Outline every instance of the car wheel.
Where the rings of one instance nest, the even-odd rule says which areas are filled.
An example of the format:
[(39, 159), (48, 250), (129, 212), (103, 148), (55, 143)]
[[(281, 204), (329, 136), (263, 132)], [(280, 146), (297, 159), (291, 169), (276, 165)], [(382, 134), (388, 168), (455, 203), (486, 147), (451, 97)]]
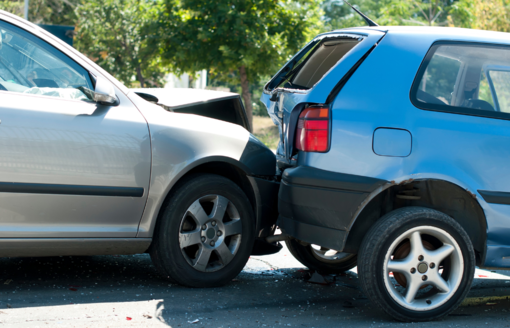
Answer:
[(150, 252), (152, 259), (160, 273), (171, 280), (188, 287), (214, 287), (226, 284), (239, 274), (248, 260), (254, 243), (254, 223), (253, 212), (250, 202), (242, 190), (233, 182), (223, 177), (210, 174), (199, 174), (191, 177), (180, 183), (171, 194), (159, 218)]
[(462, 227), (450, 217), (438, 211), (426, 208), (414, 207), (406, 207), (391, 212), (379, 220), (370, 230), (363, 240), (360, 250), (358, 268), (360, 284), (366, 296), (373, 302), (394, 318), (401, 321), (427, 321), (437, 319), (446, 315), (458, 307), (469, 291), (473, 278), (475, 267), (475, 255), (470, 239)]
[(357, 262), (357, 255), (355, 254), (344, 253), (334, 250), (316, 245), (311, 245), (304, 246), (294, 239), (286, 240), (286, 244), (291, 254), (301, 263), (310, 269), (323, 273), (330, 274), (341, 273), (349, 270), (355, 267)]

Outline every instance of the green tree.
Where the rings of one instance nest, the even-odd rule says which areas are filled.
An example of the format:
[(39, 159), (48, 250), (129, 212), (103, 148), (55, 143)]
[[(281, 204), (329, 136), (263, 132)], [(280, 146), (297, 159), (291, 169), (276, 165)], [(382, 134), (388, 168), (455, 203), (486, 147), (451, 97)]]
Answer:
[[(29, 20), (37, 24), (43, 24), (66, 25), (74, 26), (77, 20), (75, 12), (76, 7), (83, 1), (81, 0), (30, 0), (29, 5)], [(0, 0), (0, 9), (10, 12), (24, 18), (24, 10), (25, 0)]]
[(156, 87), (162, 86), (163, 78), (167, 70), (161, 62), (158, 49), (147, 45), (155, 35), (150, 29), (152, 22), (156, 19), (161, 8), (158, 4), (151, 0), (88, 0), (85, 4), (78, 7), (77, 14), (80, 19), (78, 25), (75, 40), (75, 47), (120, 80), (129, 85), (134, 83), (133, 78), (143, 87), (151, 86)]
[(263, 76), (269, 76), (275, 73), (291, 56), (317, 33), (321, 27), (322, 12), (318, 3), (309, 1), (271, 0), (233, 0), (225, 1), (203, 0), (165, 0), (165, 10), (158, 22), (159, 34), (161, 38), (159, 42), (165, 62), (170, 63), (176, 68), (176, 72), (195, 72), (206, 68), (214, 79), (241, 84), (242, 94), (248, 116), (251, 122), (253, 104), (250, 89), (250, 83), (257, 81)]
[[(346, 4), (341, 0), (324, 0), (322, 6), (324, 11), (325, 25), (325, 30), (327, 31), (349, 27), (361, 26), (365, 26), (366, 22), (355, 12)], [(391, 0), (351, 0), (349, 2), (366, 15), (379, 24), (378, 19), (380, 15), (380, 12), (383, 7), (391, 2)]]
[(451, 6), (454, 2), (454, 0), (426, 0), (422, 1), (416, 0), (393, 0), (381, 8), (380, 17), (381, 23), (385, 25), (411, 25), (434, 26), (448, 26), (448, 14)]
[(510, 6), (507, 1), (501, 0), (488, 0), (484, 1), (466, 0), (460, 0), (452, 5), (449, 18), (449, 25), (453, 26), (477, 29), (510, 32), (510, 26), (509, 21), (510, 15)]

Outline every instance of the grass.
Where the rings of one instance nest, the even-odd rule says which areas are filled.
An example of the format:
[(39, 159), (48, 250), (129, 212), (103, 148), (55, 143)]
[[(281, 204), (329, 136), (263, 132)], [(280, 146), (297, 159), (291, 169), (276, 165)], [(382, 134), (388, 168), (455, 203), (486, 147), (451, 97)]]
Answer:
[(267, 117), (257, 116), (253, 116), (253, 134), (269, 148), (275, 150), (277, 147), (279, 140), (279, 134), (278, 127), (272, 122), (271, 118)]

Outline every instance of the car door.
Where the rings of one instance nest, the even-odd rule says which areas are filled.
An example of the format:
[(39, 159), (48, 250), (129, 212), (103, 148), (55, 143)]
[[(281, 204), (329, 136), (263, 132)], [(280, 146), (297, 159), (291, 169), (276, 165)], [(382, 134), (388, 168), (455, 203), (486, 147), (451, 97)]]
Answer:
[(411, 100), (416, 107), (426, 110), (420, 113), (413, 129), (413, 148), (416, 140), (416, 144), (424, 163), (431, 158), (438, 158), (437, 165), (426, 168), (455, 178), (465, 184), (470, 191), (478, 193), (473, 195), (480, 201), (487, 219), (487, 266), (500, 267), (508, 266), (508, 257), (510, 253), (510, 222), (510, 169), (508, 165), (510, 136), (510, 76), (508, 68), (510, 64), (510, 48), (504, 45), (442, 41), (433, 45), (424, 60), (411, 91)]
[(115, 90), (120, 102), (115, 106), (106, 106), (92, 101), (95, 77), (62, 52), (38, 37), (18, 27), (0, 20), (1, 41), (0, 46), (0, 237), (135, 237), (147, 197), (150, 174), (150, 143), (147, 123), (133, 104), (119, 90)]

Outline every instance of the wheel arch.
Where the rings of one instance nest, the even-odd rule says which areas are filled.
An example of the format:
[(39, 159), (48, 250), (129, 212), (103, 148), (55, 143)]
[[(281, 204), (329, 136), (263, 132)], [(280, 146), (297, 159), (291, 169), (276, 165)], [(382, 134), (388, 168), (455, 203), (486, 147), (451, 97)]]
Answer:
[[(152, 237), (158, 223), (160, 216), (165, 204), (172, 195), (172, 192), (184, 181), (193, 175), (203, 173), (216, 174), (224, 177), (232, 181), (241, 188), (248, 198), (253, 209), (255, 216), (256, 230), (259, 235), (270, 234), (265, 227), (267, 223), (266, 215), (268, 211), (262, 199), (261, 193), (266, 191), (260, 181), (264, 181), (267, 184), (271, 184), (270, 177), (259, 176), (249, 166), (240, 161), (224, 156), (209, 156), (197, 160), (189, 164), (176, 175), (169, 184), (169, 186), (164, 195), (163, 199), (153, 215), (148, 228), (143, 234), (143, 236)], [(277, 221), (275, 216), (274, 221)]]
[(452, 182), (439, 179), (420, 179), (414, 180), (410, 179), (397, 184), (392, 182), (378, 188), (361, 204), (354, 216), (350, 226), (344, 250), (346, 252), (357, 253), (363, 238), (374, 223), (387, 213), (397, 208), (416, 206), (431, 208), (443, 212), (457, 221), (465, 230), (470, 238), (475, 250), (477, 266), (485, 262), (487, 231), (487, 221), (483, 210), (475, 194), (464, 188)]

